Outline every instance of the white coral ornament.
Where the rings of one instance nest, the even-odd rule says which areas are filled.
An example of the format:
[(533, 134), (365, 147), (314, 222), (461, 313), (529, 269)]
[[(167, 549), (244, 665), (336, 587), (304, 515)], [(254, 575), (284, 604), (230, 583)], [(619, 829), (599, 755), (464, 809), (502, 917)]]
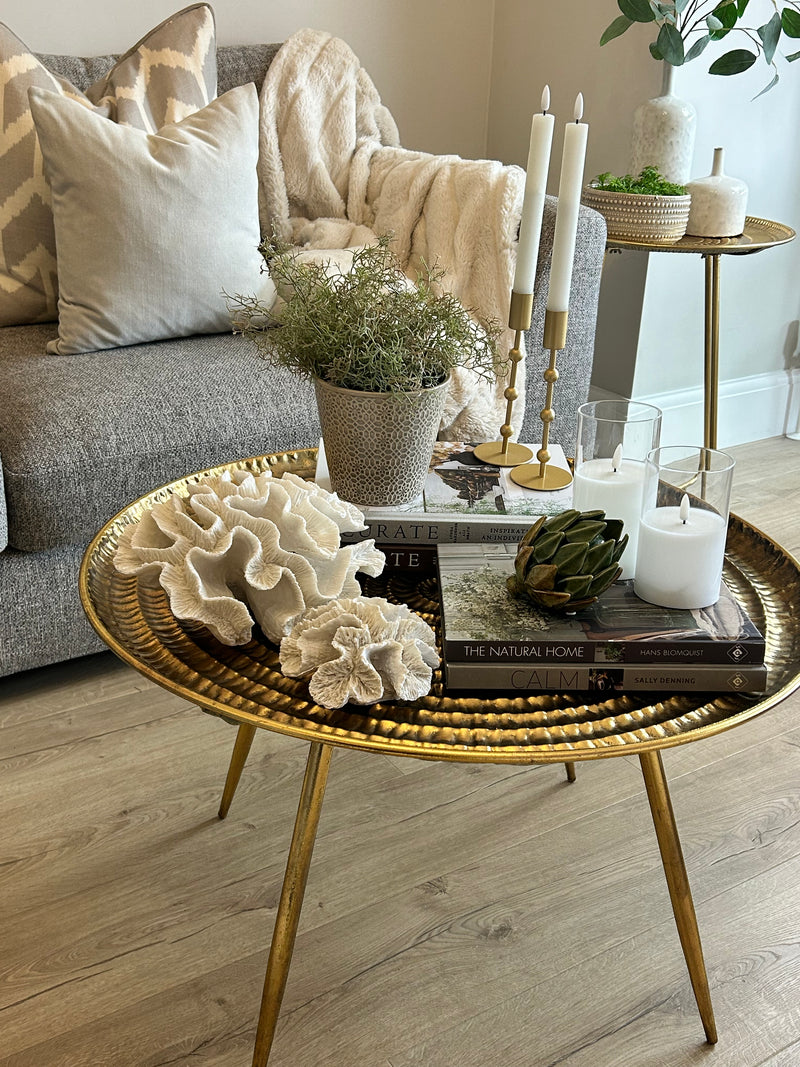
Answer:
[(306, 612), (280, 644), (280, 660), (283, 673), (291, 677), (301, 677), (310, 673), (309, 691), (313, 699), (324, 707), (338, 708), (349, 702), (369, 705), (383, 699), (414, 700), (426, 695), (431, 689), (432, 669), (439, 665), (434, 630), (404, 604), (393, 604), (383, 598), (358, 596), (334, 601)]
[(360, 594), (356, 572), (378, 576), (386, 559), (370, 539), (340, 548), (340, 534), (365, 529), (363, 515), (357, 508), (316, 485), (288, 472), (276, 479), (268, 471), (256, 476), (245, 470), (234, 470), (192, 485), (186, 498), (174, 495), (152, 507), (138, 523), (124, 528), (116, 551), (115, 565), (123, 574), (138, 575), (151, 586), (160, 583), (168, 595), (172, 612), (179, 618), (197, 621), (207, 626), (221, 642), (231, 645), (244, 644), (250, 639), (254, 618), (268, 639), (278, 644), (304, 610), (337, 598)]

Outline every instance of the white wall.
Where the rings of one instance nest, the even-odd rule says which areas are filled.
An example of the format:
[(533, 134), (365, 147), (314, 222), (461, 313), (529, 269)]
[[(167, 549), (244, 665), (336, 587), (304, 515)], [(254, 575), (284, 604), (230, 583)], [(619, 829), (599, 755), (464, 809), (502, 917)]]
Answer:
[[(485, 153), (494, 0), (241, 0), (211, 0), (216, 17), (219, 44), (274, 42), (303, 27), (321, 28), (345, 39), (356, 52), (397, 121), (403, 143), (409, 148), (479, 157)], [(33, 51), (90, 55), (124, 51), (159, 22), (185, 5), (179, 0), (119, 0), (101, 5), (88, 0), (38, 0), (4, 0), (0, 17)]]

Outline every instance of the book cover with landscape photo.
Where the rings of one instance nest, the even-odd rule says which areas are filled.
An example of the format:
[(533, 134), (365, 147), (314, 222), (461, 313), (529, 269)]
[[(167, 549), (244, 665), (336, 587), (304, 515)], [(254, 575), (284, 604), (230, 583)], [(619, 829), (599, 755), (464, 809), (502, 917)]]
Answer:
[(492, 545), (439, 545), (437, 554), (442, 615), (441, 626), (445, 664), (505, 665), (570, 664), (577, 666), (597, 664), (614, 665), (635, 664), (660, 668), (698, 665), (750, 666), (764, 663), (764, 637), (724, 583), (718, 603), (703, 610), (682, 610), (653, 606), (635, 596), (632, 580), (615, 582), (594, 604), (573, 614), (545, 613), (530, 603), (507, 592), (506, 580), (513, 572), (516, 544)]

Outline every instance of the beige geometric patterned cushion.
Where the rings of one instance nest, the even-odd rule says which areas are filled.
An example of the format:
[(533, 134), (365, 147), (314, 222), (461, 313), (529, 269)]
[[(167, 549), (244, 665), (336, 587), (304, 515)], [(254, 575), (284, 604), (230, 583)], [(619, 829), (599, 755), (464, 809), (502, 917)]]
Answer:
[(152, 133), (167, 123), (178, 121), (206, 105), (216, 94), (216, 54), (214, 16), (210, 5), (201, 2), (176, 13), (150, 32), (115, 64), (111, 71), (84, 95), (66, 80), (50, 73), (9, 29), (0, 22), (0, 326), (55, 320), (58, 294), (56, 250), (49, 188), (44, 175), (42, 157), (28, 101), (28, 89), (34, 86), (60, 93), (120, 124)]

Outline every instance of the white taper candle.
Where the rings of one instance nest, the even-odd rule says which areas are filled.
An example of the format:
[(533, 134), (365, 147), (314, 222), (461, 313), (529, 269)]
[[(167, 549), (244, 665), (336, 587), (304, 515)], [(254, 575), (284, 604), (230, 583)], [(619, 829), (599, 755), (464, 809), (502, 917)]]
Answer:
[(522, 210), (519, 231), (518, 248), (513, 288), (516, 292), (526, 294), (533, 293), (550, 159), (554, 125), (554, 116), (548, 113), (550, 98), (549, 86), (545, 86), (542, 95), (542, 113), (533, 115)]
[(567, 124), (565, 130), (552, 260), (547, 303), (547, 310), (561, 313), (568, 310), (580, 202), (582, 189), (588, 131), (588, 124), (580, 122), (583, 112), (583, 96), (579, 93), (576, 99), (574, 113), (575, 121)]

